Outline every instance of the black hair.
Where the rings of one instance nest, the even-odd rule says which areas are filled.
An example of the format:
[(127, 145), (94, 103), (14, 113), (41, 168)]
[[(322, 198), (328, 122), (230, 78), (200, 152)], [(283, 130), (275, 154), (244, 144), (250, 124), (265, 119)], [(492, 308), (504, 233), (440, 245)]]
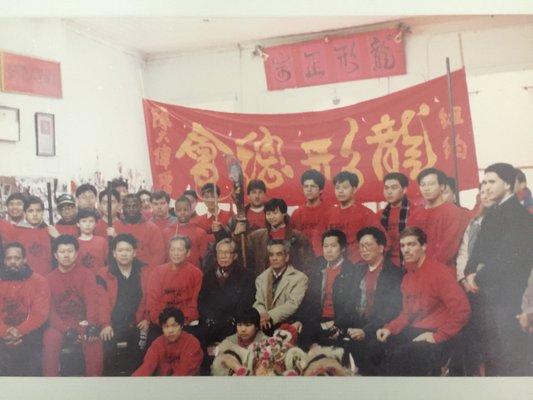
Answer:
[(149, 191), (145, 189), (141, 189), (143, 190), (139, 190), (136, 195), (140, 198), (143, 195), (148, 195), (151, 201), (152, 199), (152, 193)]
[(372, 226), (368, 227), (363, 228), (357, 232), (356, 237), (358, 242), (360, 241), (362, 237), (366, 235), (370, 235), (373, 236), (378, 245), (386, 246), (387, 242), (387, 241), (385, 233), (376, 227)]
[(184, 195), (175, 200), (174, 207), (175, 209), (178, 202), (179, 203), (187, 203), (191, 209), (192, 205), (189, 199)]
[(328, 230), (322, 234), (322, 239), (321, 241), (323, 245), (325, 238), (330, 237), (337, 237), (338, 242), (342, 250), (347, 248), (347, 239), (345, 234), (343, 231), (336, 229), (330, 229)]
[(349, 182), (351, 186), (357, 188), (359, 185), (359, 180), (356, 174), (346, 171), (340, 171), (333, 179), (333, 184), (336, 185), (337, 183), (341, 183), (345, 181)]
[(512, 191), (514, 187), (516, 180), (516, 170), (511, 164), (505, 163), (496, 163), (489, 166), (485, 169), (485, 173), (490, 172), (496, 173), (500, 179), (501, 179), (506, 183), (510, 185)]
[[(116, 197), (114, 198), (118, 201), (116, 202), (120, 202), (121, 198), (120, 193), (115, 189), (111, 189), (111, 197)], [(101, 191), (98, 196), (99, 202), (102, 202), (103, 197), (108, 195), (108, 193), (107, 189)]]
[(135, 237), (133, 235), (125, 233), (121, 233), (114, 237), (111, 243), (111, 249), (112, 251), (116, 250), (118, 243), (123, 242), (125, 242), (129, 244), (134, 248), (132, 249), (137, 249), (137, 241)]
[(450, 190), (453, 192), (457, 191), (456, 190), (456, 181), (453, 177), (449, 177), (449, 175), (446, 180), (446, 185), (449, 186)]
[(383, 183), (384, 182), (388, 180), (397, 180), (402, 188), (404, 188), (408, 187), (409, 183), (409, 179), (408, 178), (405, 174), (398, 172), (392, 172), (387, 174), (386, 174), (383, 179)]
[(114, 178), (111, 182), (111, 186), (114, 190), (115, 189), (118, 187), (124, 187), (127, 189), (129, 188), (128, 181), (121, 177), (117, 177), (119, 178)]
[[(527, 179), (525, 173), (521, 170), (518, 168), (516, 168), (516, 181), (520, 183), (527, 183)], [(8, 200), (9, 202), (9, 199)]]
[(184, 243), (186, 250), (190, 250), (192, 247), (192, 243), (191, 239), (187, 236), (181, 235), (174, 235), (169, 241), (169, 247), (171, 243), (175, 241), (181, 241)]
[(79, 243), (77, 239), (74, 236), (70, 235), (61, 235), (52, 240), (52, 253), (56, 253), (60, 245), (73, 245), (76, 251), (80, 250), (79, 249)]
[(9, 195), (6, 201), (6, 205), (10, 203), (11, 201), (16, 200), (20, 200), (24, 203), (26, 199), (26, 197), (23, 193), (19, 192), (16, 192)]
[(198, 196), (195, 190), (190, 189), (186, 189), (182, 194), (182, 196), (184, 196), (188, 195), (193, 197), (197, 200), (198, 200)]
[(261, 190), (266, 193), (267, 190), (266, 187), (265, 183), (261, 180), (257, 179), (254, 179), (250, 180), (247, 186), (247, 194), (249, 195), (251, 191), (257, 189)]
[(165, 191), (156, 191), (152, 193), (151, 198), (152, 202), (154, 200), (158, 200), (165, 199), (166, 203), (170, 203), (170, 198), (169, 194)]
[(216, 186), (214, 183), (205, 183), (201, 188), (201, 192), (203, 196), (205, 194), (203, 193), (210, 192), (215, 193), (215, 188), (217, 196), (220, 196), (221, 192), (221, 191), (217, 184)]
[(309, 169), (311, 170), (306, 170), (301, 176), (300, 181), (302, 185), (303, 185), (306, 180), (311, 180), (315, 182), (321, 191), (322, 189), (323, 191), (325, 184), (325, 176), (321, 173), (318, 171), (314, 169)]
[(162, 327), (169, 319), (173, 317), (178, 324), (183, 327), (185, 318), (183, 312), (179, 309), (175, 307), (167, 307), (159, 314), (158, 319), (159, 325)]
[(86, 218), (93, 217), (95, 221), (98, 221), (99, 217), (98, 212), (97, 214), (96, 210), (90, 209), (79, 209), (77, 215), (77, 222), (78, 222), (82, 219)]
[(267, 248), (276, 245), (281, 245), (284, 247), (284, 251), (286, 255), (289, 255), (290, 253), (291, 244), (290, 241), (282, 239), (269, 239), (267, 244)]
[(24, 212), (26, 212), (29, 207), (33, 204), (40, 204), (42, 209), (44, 210), (44, 202), (38, 197), (33, 195), (29, 195), (31, 196), (26, 197), (23, 207)]
[(139, 193), (134, 194), (130, 193), (128, 194), (122, 198), (122, 202), (124, 203), (127, 199), (134, 199), (140, 201), (138, 202), (142, 201), (140, 199)]
[(83, 193), (87, 191), (91, 191), (96, 197), (98, 194), (97, 190), (94, 185), (87, 183), (86, 183), (81, 185), (76, 189), (75, 196), (76, 198), (80, 196)]
[(235, 322), (236, 325), (240, 323), (250, 323), (254, 325), (255, 325), (258, 330), (260, 329), (260, 316), (258, 311), (254, 308), (247, 308), (249, 309), (242, 310), (239, 312), (234, 316)]
[(420, 228), (415, 226), (411, 226), (406, 228), (400, 233), (400, 239), (401, 239), (408, 236), (415, 236), (420, 244), (423, 245), (427, 243), (427, 236), (425, 232)]
[(437, 176), (438, 184), (441, 185), (446, 185), (447, 183), (447, 175), (442, 171), (438, 169), (434, 168), (426, 168), (419, 173), (416, 179), (417, 179), (418, 184), (420, 184), (421, 180), (425, 177), (429, 175), (434, 174)]
[(278, 207), (281, 212), (281, 213), (286, 214), (287, 212), (287, 206), (286, 202), (282, 199), (277, 198), (273, 198), (269, 200), (264, 204), (264, 211), (265, 213), (269, 211), (275, 211)]
[(26, 255), (26, 250), (24, 246), (24, 245), (19, 242), (9, 242), (3, 246), (3, 252), (4, 256), (9, 248), (17, 248), (21, 250), (22, 255), (23, 259)]

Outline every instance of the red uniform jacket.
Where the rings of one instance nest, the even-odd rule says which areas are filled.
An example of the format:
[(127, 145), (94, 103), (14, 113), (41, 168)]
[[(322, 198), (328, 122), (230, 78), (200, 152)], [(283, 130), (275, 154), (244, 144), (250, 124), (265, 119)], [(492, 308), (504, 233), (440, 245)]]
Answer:
[(25, 335), (34, 330), (42, 326), (48, 318), (50, 307), (50, 291), (47, 280), (38, 274), (34, 273), (24, 280), (0, 280), (0, 336), (4, 336), (8, 327), (16, 327), (21, 335)]
[(64, 333), (69, 329), (74, 329), (80, 332), (84, 329), (79, 326), (79, 322), (86, 320), (92, 325), (96, 325), (98, 321), (98, 307), (99, 305), (97, 287), (95, 275), (87, 269), (76, 265), (69, 271), (65, 273), (60, 271), (59, 268), (52, 271), (47, 277), (51, 292), (51, 303), (49, 323), (51, 327)]
[(262, 210), (258, 212), (254, 211), (250, 206), (246, 206), (246, 217), (248, 224), (248, 228), (250, 232), (262, 228), (266, 228), (266, 223), (265, 212)]
[(150, 279), (148, 286), (147, 303), (151, 322), (157, 325), (159, 315), (165, 307), (175, 307), (180, 309), (184, 313), (186, 323), (199, 319), (198, 306), (198, 297), (201, 287), (203, 274), (200, 269), (186, 261), (174, 269), (172, 264), (168, 263), (158, 266), (151, 272)]
[(12, 239), (13, 235), (13, 225), (8, 221), (0, 219), (0, 240), (3, 245), (5, 245), (8, 241)]
[(108, 243), (107, 239), (99, 236), (93, 236), (91, 240), (82, 240), (78, 238), (79, 244), (79, 249), (77, 259), (78, 264), (89, 269), (95, 273), (107, 264), (108, 250)]
[(171, 226), (175, 225), (177, 222), (177, 218), (173, 216), (169, 215), (168, 217), (163, 219), (155, 218), (155, 216), (154, 216), (149, 220), (152, 222), (162, 231), (163, 231)]
[(134, 372), (132, 376), (152, 376), (157, 370), (157, 375), (162, 376), (192, 376), (198, 373), (203, 357), (203, 352), (197, 339), (192, 335), (183, 331), (175, 342), (170, 342), (163, 336), (158, 337), (152, 344), (148, 350), (144, 358), (143, 364)]
[(322, 240), (321, 236), (323, 232), (325, 210), (323, 203), (315, 207), (310, 207), (304, 204), (297, 208), (291, 216), (290, 221), (291, 227), (301, 232), (309, 241), (312, 245), (314, 253), (318, 256), (322, 254)]
[(403, 307), (399, 316), (384, 326), (394, 334), (398, 334), (405, 328), (409, 326), (434, 332), (434, 338), (436, 343), (444, 342), (458, 334), (468, 321), (470, 314), (470, 306), (465, 293), (459, 285), (454, 275), (449, 273), (449, 269), (442, 263), (432, 260), (427, 256), (419, 269), (406, 264), (407, 272), (403, 279), (401, 286)]
[(163, 234), (166, 246), (166, 254), (165, 261), (168, 261), (169, 240), (174, 236), (179, 235), (190, 237), (192, 244), (189, 257), (186, 259), (196, 266), (201, 267), (201, 260), (206, 254), (209, 244), (215, 241), (213, 234), (207, 234), (206, 231), (193, 224), (183, 224), (177, 223), (163, 231)]
[(46, 224), (44, 222), (39, 228), (34, 228), (22, 226), (22, 223), (13, 228), (11, 241), (16, 241), (21, 243), (26, 249), (26, 257), (27, 263), (33, 271), (45, 277), (51, 270), (52, 255), (51, 246), (51, 238), (49, 235)]
[[(212, 224), (214, 220), (214, 216), (212, 214), (209, 218), (206, 213), (199, 216), (193, 217), (190, 222), (191, 223), (196, 225), (205, 230), (208, 234), (212, 234), (212, 229), (211, 231)], [(232, 214), (231, 212), (220, 210), (218, 217), (219, 222), (226, 227), (228, 227)]]
[(422, 229), (427, 235), (427, 255), (444, 264), (451, 267), (455, 267), (455, 262), (456, 256), (462, 241), (463, 235), (470, 221), (469, 212), (451, 203), (445, 203), (437, 207), (428, 209), (420, 207), (413, 211), (408, 221), (408, 226), (416, 226)]
[(137, 258), (145, 263), (150, 267), (154, 267), (163, 263), (165, 259), (165, 245), (163, 236), (160, 230), (154, 223), (142, 219), (141, 222), (135, 224), (131, 224), (120, 221), (115, 222), (115, 229), (117, 234), (124, 233), (132, 234), (138, 241), (136, 256)]
[(62, 235), (71, 235), (77, 238), (79, 235), (79, 229), (76, 223), (72, 224), (67, 224), (57, 223), (54, 225), (58, 232)]

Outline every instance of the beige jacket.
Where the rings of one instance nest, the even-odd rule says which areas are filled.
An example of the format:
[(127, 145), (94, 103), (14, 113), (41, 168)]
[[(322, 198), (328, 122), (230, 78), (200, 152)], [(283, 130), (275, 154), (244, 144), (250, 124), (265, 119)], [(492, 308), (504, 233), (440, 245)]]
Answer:
[(272, 294), (272, 287), (273, 277), (272, 268), (268, 268), (256, 278), (256, 300), (253, 307), (257, 309), (260, 314), (267, 312), (272, 319), (274, 326), (285, 321), (297, 311), (303, 299), (307, 289), (308, 279), (305, 274), (297, 270), (290, 264), (286, 270), (281, 279), (274, 294)]

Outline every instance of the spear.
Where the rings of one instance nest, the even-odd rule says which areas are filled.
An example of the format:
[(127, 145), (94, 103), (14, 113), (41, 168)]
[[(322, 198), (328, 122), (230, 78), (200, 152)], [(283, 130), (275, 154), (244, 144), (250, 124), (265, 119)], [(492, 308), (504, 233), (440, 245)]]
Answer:
[[(233, 198), (235, 202), (237, 210), (237, 214), (236, 218), (237, 222), (246, 222), (246, 213), (244, 205), (244, 175), (239, 160), (234, 157), (229, 155), (225, 155), (225, 158), (229, 173), (229, 176), (233, 183)], [(245, 232), (240, 233), (241, 250), (242, 254), (243, 268), (247, 269), (246, 245)]]
[(54, 224), (53, 211), (52, 194), (52, 190), (51, 183), (49, 182), (47, 182), (47, 193), (48, 209), (49, 219), (49, 223), (52, 227)]

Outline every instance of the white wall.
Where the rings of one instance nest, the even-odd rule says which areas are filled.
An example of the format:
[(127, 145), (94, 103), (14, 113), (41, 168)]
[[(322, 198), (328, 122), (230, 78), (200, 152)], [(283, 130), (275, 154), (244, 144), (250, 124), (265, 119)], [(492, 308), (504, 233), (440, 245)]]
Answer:
[[(97, 170), (107, 179), (118, 175), (118, 164), (122, 163), (125, 175), (131, 168), (134, 179), (140, 182), (144, 180), (151, 181), (142, 104), (142, 61), (117, 49), (82, 36), (67, 28), (60, 19), (3, 19), (0, 24), (0, 50), (58, 61), (61, 63), (63, 98), (58, 99), (0, 92), (0, 105), (20, 108), (21, 140), (15, 143), (0, 142), (0, 176), (46, 176), (80, 180), (91, 179)], [(55, 115), (56, 131), (56, 157), (36, 157), (34, 112), (47, 112)]]
[[(222, 111), (252, 113), (279, 113), (313, 111), (334, 108), (332, 101), (335, 92), (340, 99), (339, 107), (384, 95), (425, 81), (446, 73), (445, 58), (450, 57), (452, 70), (462, 67), (463, 61), (466, 68), (479, 168), (483, 168), (496, 161), (507, 161), (519, 166), (533, 166), (531, 151), (533, 143), (533, 88), (524, 91), (524, 87), (533, 85), (533, 18), (517, 17), (515, 24), (510, 17), (500, 19), (487, 16), (460, 19), (454, 18), (436, 23), (414, 23), (406, 40), (407, 75), (401, 76), (268, 92), (261, 58), (252, 58), (254, 43), (233, 48), (182, 54), (149, 60), (144, 72), (146, 96), (154, 100), (193, 107), (214, 109)], [(474, 203), (473, 192), (463, 195), (463, 203), (469, 207)], [(525, 171), (533, 184), (533, 169)]]

